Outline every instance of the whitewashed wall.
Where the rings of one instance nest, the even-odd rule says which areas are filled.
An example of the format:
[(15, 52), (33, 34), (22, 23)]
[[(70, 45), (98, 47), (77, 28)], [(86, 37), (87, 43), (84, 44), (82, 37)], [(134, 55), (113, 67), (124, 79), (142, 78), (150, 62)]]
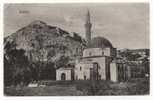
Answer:
[(71, 73), (71, 69), (60, 69), (56, 70), (56, 80), (61, 80), (61, 77), (62, 73), (65, 73), (66, 80), (71, 80), (72, 79), (71, 76), (72, 78)]
[[(86, 80), (89, 80), (90, 78), (90, 68), (93, 68), (93, 64), (91, 63), (86, 63), (88, 64), (84, 63), (78, 63), (77, 65), (76, 63), (75, 70), (75, 79), (78, 80), (84, 80), (84, 76), (86, 76)], [(81, 71), (80, 69), (81, 66)]]
[(89, 49), (85, 49), (83, 52), (83, 57), (97, 56), (109, 56), (114, 55), (111, 53), (114, 53), (110, 51), (113, 51), (109, 48), (103, 48), (105, 49), (99, 48), (87, 48)]
[[(82, 61), (78, 62), (78, 60), (75, 66), (75, 80), (77, 76), (79, 80), (80, 79), (84, 79), (84, 75), (86, 75), (86, 78), (89, 79), (90, 79), (90, 68), (93, 68), (93, 63), (96, 63), (94, 62), (98, 63), (99, 67), (98, 70), (100, 77), (101, 75), (101, 80), (106, 80), (106, 67), (109, 67), (110, 62), (107, 61), (111, 58), (103, 56), (102, 57), (98, 57), (84, 58)], [(81, 72), (80, 70), (80, 65), (82, 68)], [(85, 62), (87, 61), (91, 62), (89, 63)]]
[(116, 82), (118, 81), (118, 75), (117, 64), (114, 62), (113, 61), (110, 65), (110, 77), (111, 81)]

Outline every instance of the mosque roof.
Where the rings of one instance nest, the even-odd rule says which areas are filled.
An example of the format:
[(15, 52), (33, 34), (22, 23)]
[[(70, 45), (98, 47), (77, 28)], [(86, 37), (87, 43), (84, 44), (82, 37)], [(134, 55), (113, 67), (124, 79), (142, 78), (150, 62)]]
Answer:
[(93, 38), (90, 42), (90, 43), (88, 47), (91, 48), (113, 48), (113, 47), (110, 41), (107, 39), (103, 37), (97, 37)]

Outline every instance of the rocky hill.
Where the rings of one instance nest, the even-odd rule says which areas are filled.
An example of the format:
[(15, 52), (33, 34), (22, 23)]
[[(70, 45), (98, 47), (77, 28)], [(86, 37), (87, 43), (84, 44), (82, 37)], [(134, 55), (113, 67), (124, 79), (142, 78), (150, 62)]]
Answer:
[[(20, 29), (11, 35), (5, 38), (4, 41), (4, 46), (8, 43), (15, 43), (16, 45), (16, 49), (22, 49), (26, 51), (25, 55), (32, 61), (51, 61), (53, 62), (57, 60), (62, 56), (64, 56), (69, 57), (72, 62), (76, 57), (78, 57), (82, 55), (82, 50), (84, 49), (85, 45), (85, 40), (82, 38), (76, 33), (70, 33), (60, 28), (54, 26), (48, 25), (44, 22), (37, 20)], [(4, 51), (5, 53), (5, 50)]]

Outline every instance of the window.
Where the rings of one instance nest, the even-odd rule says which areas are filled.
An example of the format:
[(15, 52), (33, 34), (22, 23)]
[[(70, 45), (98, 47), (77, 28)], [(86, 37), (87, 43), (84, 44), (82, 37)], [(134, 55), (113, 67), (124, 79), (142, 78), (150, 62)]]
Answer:
[(84, 80), (86, 80), (86, 75), (84, 75)]
[(80, 49), (76, 48), (76, 52), (78, 55), (78, 50)]
[(102, 55), (104, 55), (104, 52), (102, 50)]
[(93, 55), (91, 54), (93, 53), (89, 52), (89, 56)]
[(80, 65), (80, 70), (81, 72), (82, 68)]

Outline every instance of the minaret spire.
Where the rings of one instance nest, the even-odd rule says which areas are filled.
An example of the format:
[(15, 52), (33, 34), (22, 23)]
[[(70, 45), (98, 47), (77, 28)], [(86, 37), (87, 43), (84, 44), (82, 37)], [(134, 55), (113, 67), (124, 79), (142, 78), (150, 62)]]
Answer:
[(86, 23), (90, 23), (90, 13), (88, 9), (86, 17)]
[(86, 16), (85, 29), (86, 37), (87, 45), (89, 46), (91, 39), (91, 29), (92, 25), (90, 21), (90, 13), (88, 9)]

